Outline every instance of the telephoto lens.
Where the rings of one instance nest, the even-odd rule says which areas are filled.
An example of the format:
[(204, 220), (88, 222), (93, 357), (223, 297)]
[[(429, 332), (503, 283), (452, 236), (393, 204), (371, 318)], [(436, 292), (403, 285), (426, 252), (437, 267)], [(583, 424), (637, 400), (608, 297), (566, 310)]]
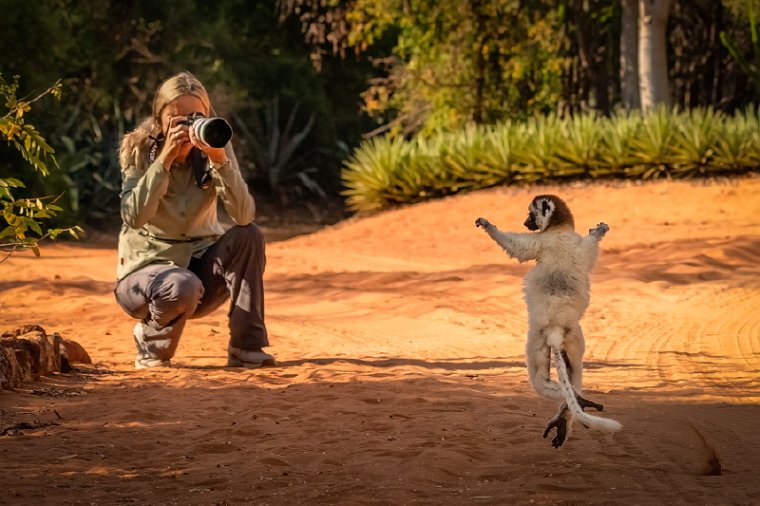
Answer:
[(222, 118), (217, 117), (209, 118), (199, 117), (192, 120), (191, 126), (194, 130), (196, 137), (200, 138), (205, 143), (214, 148), (221, 148), (225, 146), (232, 137), (232, 129), (228, 122)]

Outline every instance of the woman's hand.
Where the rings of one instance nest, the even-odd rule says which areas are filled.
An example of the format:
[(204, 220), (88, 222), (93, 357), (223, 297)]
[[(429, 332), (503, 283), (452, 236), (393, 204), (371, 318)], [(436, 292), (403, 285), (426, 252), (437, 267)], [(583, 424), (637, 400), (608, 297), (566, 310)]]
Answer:
[(189, 128), (189, 139), (192, 144), (206, 154), (210, 162), (216, 164), (223, 164), (227, 159), (226, 153), (224, 148), (215, 148), (210, 146), (197, 137), (193, 128)]
[(173, 163), (179, 158), (184, 158), (190, 150), (185, 148), (187, 143), (191, 142), (190, 138), (189, 127), (187, 124), (187, 118), (182, 116), (175, 116), (170, 119), (170, 125), (168, 130), (165, 134), (165, 139), (160, 153), (157, 158), (163, 166), (166, 171), (170, 170)]

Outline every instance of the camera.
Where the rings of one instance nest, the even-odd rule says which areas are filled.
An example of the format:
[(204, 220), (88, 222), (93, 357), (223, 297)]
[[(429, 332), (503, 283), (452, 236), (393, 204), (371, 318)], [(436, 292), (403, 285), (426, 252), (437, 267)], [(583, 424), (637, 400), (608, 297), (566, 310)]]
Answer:
[(187, 124), (194, 130), (195, 136), (211, 147), (216, 148), (221, 148), (225, 146), (232, 137), (233, 132), (231, 126), (225, 119), (217, 117), (208, 118), (199, 113), (195, 113), (187, 117), (187, 119), (180, 124)]

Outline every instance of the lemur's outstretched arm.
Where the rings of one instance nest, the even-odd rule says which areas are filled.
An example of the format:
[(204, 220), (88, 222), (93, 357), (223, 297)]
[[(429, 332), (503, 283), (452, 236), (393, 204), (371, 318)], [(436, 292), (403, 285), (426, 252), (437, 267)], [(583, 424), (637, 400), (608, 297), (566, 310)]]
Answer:
[(482, 227), (496, 243), (500, 245), (506, 252), (511, 257), (516, 259), (520, 262), (537, 259), (540, 251), (540, 246), (535, 234), (529, 233), (523, 233), (503, 232), (499, 231), (497, 227), (484, 218), (478, 218), (475, 223), (477, 227)]
[(589, 234), (582, 239), (581, 244), (581, 249), (582, 247), (584, 257), (588, 266), (589, 270), (593, 269), (597, 259), (598, 253), (598, 244), (609, 230), (609, 226), (602, 222), (598, 224), (595, 228), (589, 230)]
[(602, 239), (609, 230), (609, 226), (601, 221), (595, 228), (589, 230), (589, 236), (596, 237), (597, 241), (601, 241)]

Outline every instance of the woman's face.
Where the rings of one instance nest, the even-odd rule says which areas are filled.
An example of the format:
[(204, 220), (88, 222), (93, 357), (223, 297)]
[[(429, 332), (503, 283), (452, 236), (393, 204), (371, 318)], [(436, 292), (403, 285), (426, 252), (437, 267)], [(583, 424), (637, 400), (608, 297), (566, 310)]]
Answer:
[(205, 108), (202, 101), (195, 95), (188, 94), (181, 95), (166, 105), (161, 112), (161, 126), (164, 135), (173, 124), (171, 119), (176, 118), (182, 120), (195, 113), (199, 113), (206, 117), (208, 113)]
[[(169, 129), (177, 124), (178, 122), (183, 121), (189, 116), (195, 113), (199, 113), (204, 116), (208, 116), (208, 112), (204, 107), (203, 103), (196, 95), (186, 94), (178, 97), (166, 105), (163, 109), (160, 116), (162, 133), (166, 135)], [(183, 160), (192, 148), (192, 144), (188, 141), (183, 145), (178, 158)]]

